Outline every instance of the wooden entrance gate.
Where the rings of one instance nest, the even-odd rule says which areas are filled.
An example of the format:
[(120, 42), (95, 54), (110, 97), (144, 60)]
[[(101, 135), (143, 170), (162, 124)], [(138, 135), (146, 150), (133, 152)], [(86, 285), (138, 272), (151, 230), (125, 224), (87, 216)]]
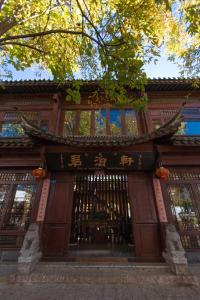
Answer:
[(128, 196), (128, 185), (127, 176), (122, 174), (98, 175), (94, 175), (90, 175), (76, 176), (76, 181), (74, 191), (74, 198), (72, 214), (72, 222), (71, 239), (70, 243), (78, 246), (78, 249), (82, 248), (97, 249), (110, 246), (114, 247), (125, 245), (132, 244), (131, 212)]
[(67, 257), (73, 257), (72, 252), (82, 248), (91, 250), (100, 249), (100, 252), (106, 252), (116, 256), (132, 256), (132, 259), (150, 261), (160, 260), (161, 251), (159, 225), (156, 212), (155, 201), (153, 191), (151, 174), (142, 172), (132, 172), (127, 175), (121, 174), (96, 175), (88, 174), (75, 176), (71, 173), (63, 172), (56, 172), (51, 174), (51, 184), (44, 223), (43, 222), (42, 228), (41, 245), (44, 259), (64, 259)]

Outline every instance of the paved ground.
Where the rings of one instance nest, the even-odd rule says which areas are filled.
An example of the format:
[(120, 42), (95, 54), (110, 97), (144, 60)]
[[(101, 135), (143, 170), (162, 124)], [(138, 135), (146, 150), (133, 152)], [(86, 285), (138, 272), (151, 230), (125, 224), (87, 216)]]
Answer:
[[(74, 300), (131, 300), (129, 299), (139, 300), (200, 300), (200, 288), (197, 286), (182, 286), (176, 283), (171, 285), (155, 283), (154, 284), (135, 281), (131, 284), (84, 284), (86, 283), (81, 284), (47, 283), (36, 283), (16, 284), (6, 283), (1, 276), (0, 289), (0, 300)], [(11, 265), (6, 267), (2, 267), (0, 273), (7, 275), (13, 273), (15, 268)], [(200, 276), (200, 265), (192, 266), (192, 271), (198, 276)]]
[(143, 285), (139, 286), (123, 285), (77, 285), (55, 284), (34, 284), (30, 285), (0, 285), (0, 299), (5, 300), (75, 300), (119, 300), (128, 300), (132, 299), (137, 300), (198, 300), (200, 299), (200, 290), (196, 288), (182, 287), (168, 287), (152, 286), (144, 287)]

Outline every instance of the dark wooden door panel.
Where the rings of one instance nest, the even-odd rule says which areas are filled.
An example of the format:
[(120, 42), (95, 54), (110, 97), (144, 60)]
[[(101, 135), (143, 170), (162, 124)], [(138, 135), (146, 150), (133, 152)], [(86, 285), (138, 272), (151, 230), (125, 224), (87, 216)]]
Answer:
[(131, 206), (132, 220), (132, 224), (134, 236), (135, 252), (136, 256), (147, 260), (151, 260), (157, 257), (161, 257), (161, 236), (160, 236), (158, 220), (156, 212), (155, 202), (152, 184), (151, 174), (140, 172), (142, 173), (136, 173), (129, 175), (128, 179), (129, 195)]
[(46, 224), (44, 225), (43, 238), (43, 252), (44, 256), (51, 257), (63, 257), (65, 253), (66, 242), (66, 228), (65, 224)]
[(137, 174), (129, 175), (128, 179), (129, 185), (129, 196), (131, 201), (131, 205), (133, 217), (135, 223), (153, 223), (157, 222), (157, 218), (155, 206), (154, 196), (152, 188), (152, 181), (150, 175), (143, 173), (139, 174)]
[(161, 256), (160, 234), (159, 231), (158, 224), (135, 224), (135, 229), (134, 227), (135, 235), (135, 244), (137, 245), (136, 250), (136, 256), (145, 257), (152, 257)]
[(53, 257), (62, 257), (66, 256), (70, 235), (71, 219), (73, 200), (73, 186), (74, 188), (73, 176), (63, 172), (54, 173), (51, 178), (51, 185), (48, 202), (46, 215), (43, 233), (43, 248), (44, 256)]
[(65, 223), (66, 221), (67, 214), (66, 214), (68, 203), (70, 199), (68, 197), (68, 187), (67, 183), (60, 182), (56, 183), (53, 182), (51, 186), (47, 212), (46, 218), (46, 222), (49, 223)]

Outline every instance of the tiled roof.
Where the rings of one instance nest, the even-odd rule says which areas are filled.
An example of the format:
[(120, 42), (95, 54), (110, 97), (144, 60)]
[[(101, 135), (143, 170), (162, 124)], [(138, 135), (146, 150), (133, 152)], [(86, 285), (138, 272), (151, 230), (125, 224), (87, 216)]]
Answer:
[(199, 82), (198, 83), (198, 88), (194, 83), (194, 79), (184, 78), (154, 78), (148, 80), (148, 83), (146, 87), (146, 91), (167, 91), (186, 90), (200, 90), (200, 78), (196, 78), (195, 83)]
[(173, 145), (178, 146), (200, 146), (200, 136), (175, 136), (171, 138), (172, 142)]
[[(62, 84), (58, 82), (51, 80), (21, 80), (19, 81), (0, 81), (0, 83), (4, 88), (0, 89), (0, 94), (13, 93), (29, 93), (48, 92), (65, 91), (67, 87), (71, 86), (71, 81), (67, 81)], [(167, 91), (172, 90), (170, 91), (179, 90), (195, 90), (200, 88), (193, 86), (194, 81), (192, 79), (184, 78), (154, 78), (148, 80), (146, 87), (146, 91)], [(81, 89), (89, 91), (90, 90), (94, 90), (98, 85), (98, 81), (85, 81)], [(195, 80), (200, 81), (200, 78)]]
[(72, 146), (83, 147), (111, 147), (115, 146), (119, 147), (138, 144), (144, 143), (150, 141), (155, 141), (164, 140), (172, 136), (177, 131), (182, 119), (181, 110), (179, 110), (174, 116), (171, 120), (158, 129), (150, 133), (138, 136), (70, 136), (64, 137), (51, 134), (44, 131), (40, 128), (34, 125), (26, 119), (23, 115), (21, 116), (22, 120), (22, 125), (27, 135), (36, 139), (44, 143), (57, 144)]
[(29, 138), (20, 137), (18, 138), (7, 138), (1, 137), (0, 140), (0, 148), (30, 148), (34, 146), (35, 142), (33, 139)]

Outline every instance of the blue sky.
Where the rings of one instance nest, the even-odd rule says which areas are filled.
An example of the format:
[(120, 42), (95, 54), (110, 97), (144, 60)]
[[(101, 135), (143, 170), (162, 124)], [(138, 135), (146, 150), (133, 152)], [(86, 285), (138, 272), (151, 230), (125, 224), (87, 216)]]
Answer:
[[(159, 60), (158, 60), (157, 64), (152, 63), (146, 66), (145, 67), (145, 71), (147, 72), (147, 76), (150, 78), (176, 77), (180, 76), (178, 67), (176, 64), (169, 61), (167, 59), (163, 54)], [(37, 67), (35, 66), (36, 67), (29, 68), (24, 71), (16, 71), (14, 68), (10, 67), (10, 69), (12, 72), (13, 76), (13, 80), (37, 79), (51, 79), (51, 75), (47, 72), (43, 71), (40, 77), (36, 75), (38, 71)]]
[(178, 66), (174, 63), (170, 61), (167, 60), (166, 56), (163, 55), (158, 61), (156, 65), (153, 63), (150, 64), (145, 67), (145, 71), (146, 71), (149, 78), (158, 78), (169, 77), (171, 78), (176, 77), (180, 77), (179, 70)]

